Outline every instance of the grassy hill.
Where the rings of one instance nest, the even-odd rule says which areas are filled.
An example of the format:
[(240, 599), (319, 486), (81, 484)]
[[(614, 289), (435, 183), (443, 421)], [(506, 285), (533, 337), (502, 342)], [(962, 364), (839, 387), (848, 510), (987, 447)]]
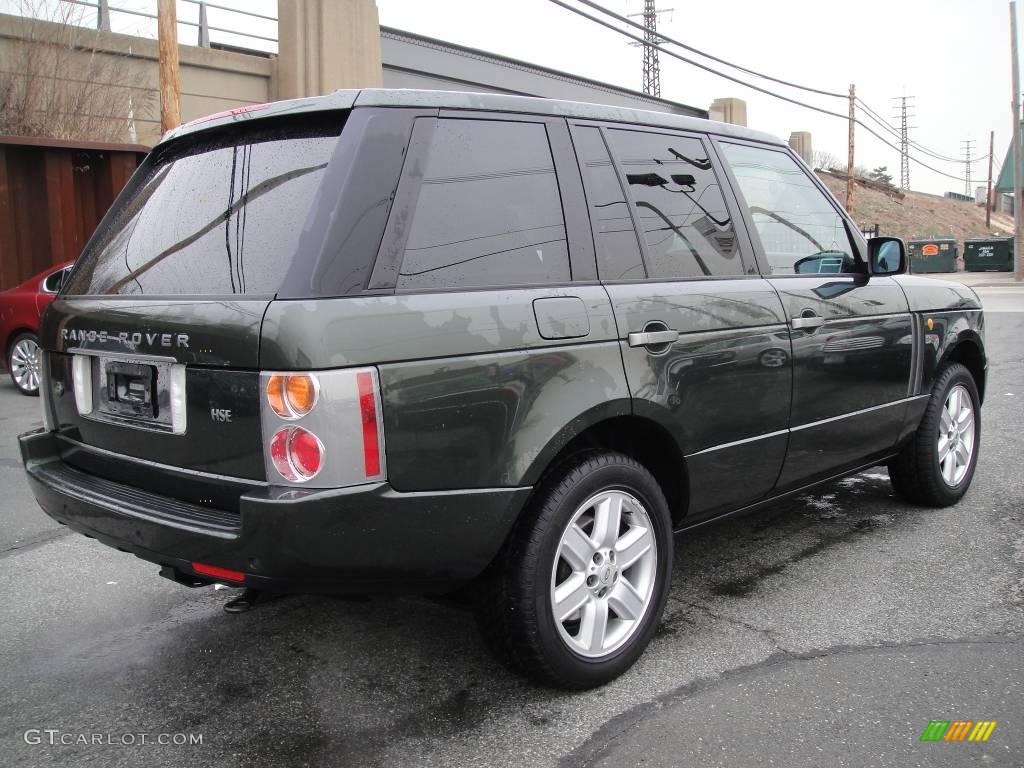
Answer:
[[(966, 239), (993, 235), (1013, 235), (1013, 217), (993, 213), (990, 228), (985, 228), (985, 210), (971, 202), (959, 201), (922, 193), (909, 192), (902, 198), (858, 183), (854, 190), (854, 220), (864, 228), (878, 223), (880, 234), (900, 237), (906, 240), (916, 236), (952, 235), (961, 243)], [(841, 203), (845, 200), (846, 180), (819, 171), (819, 176)]]

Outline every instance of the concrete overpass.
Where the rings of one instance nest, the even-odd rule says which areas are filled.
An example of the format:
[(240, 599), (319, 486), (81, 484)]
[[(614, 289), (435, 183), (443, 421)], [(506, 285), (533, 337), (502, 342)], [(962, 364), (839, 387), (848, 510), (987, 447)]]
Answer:
[[(179, 44), (182, 120), (187, 121), (207, 114), (273, 100), (326, 93), (340, 87), (392, 87), (495, 92), (603, 103), (707, 118), (706, 110), (523, 61), (379, 25), (374, 0), (279, 0), (278, 42), (280, 55), (207, 47)], [(118, 82), (87, 84), (109, 92), (91, 100), (92, 124), (104, 123), (103, 135), (55, 136), (62, 139), (73, 138), (152, 145), (159, 139), (157, 48), (156, 40), (98, 30), (81, 30), (57, 79), (47, 73), (41, 85), (69, 98), (47, 99), (47, 103), (78, 103), (73, 97), (82, 88), (89, 57), (108, 58)], [(10, 79), (26, 66), (26, 48), (60, 35), (51, 22), (0, 14), (0, 72)]]

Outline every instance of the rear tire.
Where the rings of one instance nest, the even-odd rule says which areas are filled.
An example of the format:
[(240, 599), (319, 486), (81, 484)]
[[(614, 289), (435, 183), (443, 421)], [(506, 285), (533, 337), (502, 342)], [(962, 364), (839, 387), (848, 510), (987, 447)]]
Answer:
[(499, 658), (511, 668), (541, 683), (578, 691), (602, 685), (621, 675), (639, 658), (657, 629), (668, 593), (673, 553), (671, 520), (664, 495), (652, 475), (634, 459), (618, 453), (604, 452), (573, 458), (550, 474), (541, 484), (529, 508), (524, 511), (501, 555), (490, 568), (478, 594), (478, 619), (483, 636)]
[(12, 341), (8, 349), (7, 362), (9, 372), (12, 381), (20, 393), (29, 396), (38, 396), (41, 377), (41, 352), (37, 335), (30, 332), (24, 332), (17, 335)]
[(939, 372), (923, 417), (914, 435), (898, 456), (889, 463), (888, 469), (892, 485), (897, 494), (913, 504), (937, 507), (951, 506), (962, 498), (971, 484), (979, 455), (981, 433), (979, 396), (975, 382), (968, 369), (959, 363), (950, 363)]

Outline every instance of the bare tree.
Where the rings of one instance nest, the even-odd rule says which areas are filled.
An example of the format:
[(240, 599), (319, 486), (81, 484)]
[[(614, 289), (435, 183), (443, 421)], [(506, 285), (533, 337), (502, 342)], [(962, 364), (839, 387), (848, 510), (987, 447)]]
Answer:
[(21, 32), (16, 38), (8, 38), (4, 65), (0, 70), (0, 134), (25, 135), (64, 139), (122, 142), (134, 139), (133, 119), (148, 117), (154, 101), (154, 90), (146, 87), (142, 68), (130, 66), (132, 57), (98, 47), (102, 33), (82, 24), (82, 7), (64, 3), (50, 4), (42, 0), (21, 0), (18, 15), (22, 17)]
[(815, 169), (819, 169), (830, 170), (835, 169), (845, 171), (846, 164), (846, 160), (841, 160), (836, 156), (829, 152), (824, 150), (814, 150), (812, 157), (812, 164)]

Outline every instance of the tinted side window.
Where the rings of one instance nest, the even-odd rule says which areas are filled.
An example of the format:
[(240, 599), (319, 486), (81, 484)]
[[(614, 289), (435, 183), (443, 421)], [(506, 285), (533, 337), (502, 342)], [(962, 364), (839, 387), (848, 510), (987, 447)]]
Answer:
[(669, 278), (739, 275), (744, 273), (733, 222), (727, 208), (708, 153), (703, 143), (696, 139), (672, 135), (613, 129), (606, 131), (610, 144), (627, 182), (646, 244), (647, 269), (650, 277)]
[(748, 207), (773, 274), (837, 273), (858, 271), (856, 257), (842, 218), (824, 194), (814, 184), (799, 165), (787, 153), (745, 145), (722, 143), (721, 147)]
[(600, 278), (604, 280), (643, 279), (646, 275), (628, 203), (600, 132), (596, 127), (577, 127), (572, 136), (582, 172), (588, 200)]
[(442, 118), (435, 129), (397, 283), (397, 289), (491, 286), (564, 282), (570, 279), (565, 227), (559, 191), (546, 131), (542, 124)]

